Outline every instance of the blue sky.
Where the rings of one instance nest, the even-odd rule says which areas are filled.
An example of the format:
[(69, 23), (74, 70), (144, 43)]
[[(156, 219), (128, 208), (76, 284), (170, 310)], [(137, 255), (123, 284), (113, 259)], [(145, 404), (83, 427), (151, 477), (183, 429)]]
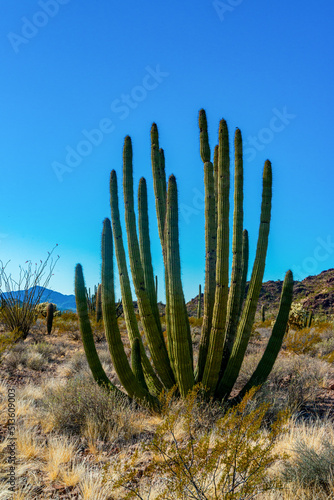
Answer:
[(150, 225), (154, 268), (160, 279), (159, 296), (163, 299), (163, 268), (155, 214), (150, 158), (150, 126), (155, 120), (160, 133), (160, 144), (165, 149), (167, 175), (175, 174), (178, 183), (180, 211), (180, 241), (184, 289), (187, 301), (198, 293), (198, 283), (204, 284), (204, 242), (203, 167), (199, 153), (198, 110), (206, 108), (211, 148), (216, 144), (220, 118), (227, 119), (232, 151), (234, 129), (238, 126), (243, 134), (245, 158), (245, 227), (249, 230), (251, 263), (255, 254), (261, 197), (261, 178), (264, 161), (269, 157), (273, 166), (273, 210), (265, 279), (282, 279), (289, 267), (297, 280), (333, 267), (334, 257), (332, 120), (333, 114), (333, 30), (334, 6), (332, 2), (290, 1), (271, 2), (258, 0), (139, 2), (131, 0), (124, 2), (73, 0), (18, 0), (0, 3), (1, 72), (0, 91), (1, 137), (0, 259), (15, 273), (25, 261), (43, 259), (57, 242), (60, 257), (50, 287), (62, 293), (73, 293), (74, 268), (77, 261), (83, 265), (87, 286), (100, 282), (100, 239), (103, 218), (110, 217), (109, 198), (109, 177), (111, 169), (116, 169), (121, 184), (123, 139), (129, 133), (133, 142), (135, 187), (141, 176), (146, 177), (149, 191)]

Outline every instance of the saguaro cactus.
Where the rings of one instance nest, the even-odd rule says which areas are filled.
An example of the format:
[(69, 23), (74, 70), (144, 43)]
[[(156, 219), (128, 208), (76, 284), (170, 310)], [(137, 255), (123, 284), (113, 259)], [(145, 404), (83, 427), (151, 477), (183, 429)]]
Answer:
[[(214, 150), (213, 164), (211, 163), (206, 114), (202, 109), (199, 114), (200, 152), (204, 167), (205, 201), (205, 276), (203, 320), (198, 360), (194, 367), (190, 326), (182, 287), (179, 243), (177, 182), (174, 175), (170, 175), (167, 187), (164, 152), (159, 146), (158, 127), (153, 123), (151, 130), (151, 158), (158, 227), (165, 272), (167, 341), (163, 336), (157, 304), (157, 290), (151, 258), (148, 219), (146, 181), (141, 177), (138, 192), (138, 238), (133, 193), (132, 146), (130, 136), (125, 138), (123, 153), (123, 189), (128, 249), (132, 278), (149, 353), (145, 350), (135, 316), (123, 242), (118, 203), (117, 179), (115, 170), (111, 174), (110, 184), (112, 231), (109, 219), (104, 220), (102, 244), (102, 307), (107, 339), (114, 367), (123, 386), (129, 396), (154, 409), (160, 408), (155, 397), (163, 388), (170, 389), (176, 382), (180, 396), (185, 397), (196, 382), (202, 382), (207, 394), (224, 401), (229, 397), (239, 373), (253, 325), (264, 272), (271, 214), (272, 180), (272, 164), (267, 160), (264, 164), (261, 212), (256, 254), (246, 298), (245, 294), (249, 255), (247, 230), (243, 228), (243, 178), (242, 139), (240, 130), (236, 129), (234, 141), (235, 170), (234, 175), (234, 202), (232, 244), (232, 273), (229, 280), (229, 247), (230, 235), (229, 220), (230, 162), (228, 128), (225, 120), (221, 120), (219, 128), (219, 143)], [(236, 401), (250, 388), (265, 381), (276, 359), (286, 327), (292, 299), (293, 276), (288, 270), (283, 285), (279, 310), (268, 345), (258, 366), (245, 387), (232, 401)], [(93, 343), (85, 301), (84, 284), (81, 266), (77, 265), (76, 299), (85, 351), (95, 379), (112, 390), (116, 390), (104, 373)], [(120, 279), (124, 315), (131, 346), (131, 367), (124, 350), (117, 325), (113, 287), (113, 237)], [(199, 291), (199, 314), (200, 316), (201, 285)]]
[(200, 319), (201, 317), (201, 294), (202, 296), (201, 289), (201, 284), (199, 284), (199, 290), (198, 299), (197, 314), (197, 318)]
[(266, 306), (262, 305), (261, 310), (261, 321), (264, 322), (265, 322), (265, 307)]
[(53, 322), (54, 310), (53, 303), (49, 303), (47, 307), (47, 332), (50, 336), (52, 329)]

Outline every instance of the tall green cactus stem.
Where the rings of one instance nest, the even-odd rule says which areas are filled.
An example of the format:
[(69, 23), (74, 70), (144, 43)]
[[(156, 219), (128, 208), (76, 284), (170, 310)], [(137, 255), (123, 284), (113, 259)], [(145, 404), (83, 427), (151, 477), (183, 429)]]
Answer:
[(123, 397), (125, 396), (123, 392), (118, 389), (108, 378), (103, 368), (97, 353), (88, 314), (87, 298), (83, 273), (82, 266), (77, 263), (75, 270), (75, 292), (76, 306), (78, 314), (80, 330), (86, 357), (93, 376), (96, 382), (101, 386), (103, 386)]
[[(204, 167), (205, 203), (205, 251), (206, 255), (205, 264), (204, 309), (198, 360), (195, 372), (196, 384), (202, 380), (209, 344), (210, 333), (212, 324), (212, 316), (215, 298), (216, 280), (216, 255), (217, 235), (216, 212), (216, 199), (215, 184), (213, 166), (210, 161), (205, 161)], [(215, 149), (215, 162), (218, 167), (218, 149)], [(199, 124), (201, 129), (201, 113), (202, 109), (200, 112)], [(206, 150), (205, 146), (201, 144), (201, 150)], [(203, 136), (208, 142), (207, 134)], [(201, 142), (204, 140), (202, 135), (200, 138)]]
[(232, 400), (232, 404), (241, 400), (244, 396), (251, 388), (262, 384), (267, 378), (271, 371), (276, 360), (281, 347), (286, 328), (293, 295), (293, 273), (289, 270), (286, 274), (282, 289), (278, 314), (270, 337), (264, 353), (256, 369), (250, 379), (239, 393), (237, 397)]
[(102, 318), (102, 293), (101, 295), (102, 288), (101, 284), (99, 284), (96, 291), (96, 322), (98, 323)]
[(157, 126), (154, 122), (151, 128), (151, 158), (154, 190), (156, 205), (156, 210), (159, 235), (161, 244), (164, 263), (165, 275), (165, 285), (166, 305), (165, 309), (166, 321), (166, 328), (169, 359), (173, 370), (174, 359), (173, 352), (173, 342), (170, 329), (169, 320), (170, 315), (168, 314), (169, 304), (169, 281), (167, 268), (165, 242), (164, 239), (164, 230), (166, 214), (166, 204), (167, 194), (166, 185), (165, 162), (164, 151), (160, 148), (159, 150), (159, 138)]
[(117, 178), (115, 170), (112, 170), (110, 178), (110, 198), (112, 225), (116, 256), (119, 273), (122, 298), (123, 311), (131, 346), (135, 338), (139, 338), (141, 345), (141, 358), (144, 372), (147, 384), (152, 393), (157, 394), (161, 392), (163, 385), (155, 373), (151, 364), (146, 354), (139, 331), (137, 321), (134, 310), (129, 277), (127, 267), (121, 227), (118, 200)]
[(210, 148), (208, 139), (207, 122), (206, 114), (204, 109), (199, 110), (199, 118), (200, 140), (200, 153), (203, 163), (210, 162)]
[(230, 357), (235, 338), (239, 320), (238, 313), (240, 309), (242, 277), (242, 250), (243, 228), (243, 165), (242, 138), (240, 130), (237, 128), (235, 132), (234, 144), (235, 148), (234, 192), (233, 236), (232, 241), (232, 252), (233, 256), (232, 263), (232, 271), (228, 298), (227, 313), (225, 332), (225, 341), (220, 371), (220, 378), (224, 372)]
[(47, 307), (47, 332), (49, 335), (51, 334), (53, 321), (54, 311), (53, 303), (49, 303)]
[(209, 347), (202, 382), (207, 389), (212, 396), (218, 381), (223, 352), (227, 308), (228, 290), (228, 273), (229, 251), (229, 195), (230, 181), (229, 158), (229, 145), (227, 125), (225, 120), (221, 120), (219, 130), (218, 178), (218, 209), (217, 232), (216, 276), (216, 281), (215, 300), (212, 319), (212, 326), (210, 334)]
[(115, 369), (119, 379), (128, 394), (131, 398), (135, 398), (153, 408), (158, 408), (158, 401), (153, 397), (149, 393), (137, 379), (132, 371), (125, 352), (118, 326), (116, 314), (114, 287), (113, 258), (113, 242), (110, 220), (106, 218), (103, 223), (102, 242), (102, 267), (101, 271), (102, 281), (102, 303), (105, 332), (111, 358)]
[(127, 136), (124, 141), (123, 158), (123, 185), (125, 216), (130, 264), (133, 282), (137, 297), (138, 306), (146, 338), (148, 343), (154, 366), (161, 380), (166, 388), (170, 389), (175, 384), (175, 380), (169, 360), (167, 350), (163, 336), (160, 321), (158, 323), (152, 312), (148, 296), (146, 292), (144, 274), (141, 262), (139, 246), (136, 228), (136, 222), (134, 208), (133, 183), (132, 150), (131, 138)]
[(197, 314), (197, 318), (200, 319), (201, 317), (201, 300), (202, 302), (201, 295), (202, 297), (201, 288), (201, 284), (199, 284), (199, 292), (198, 297)]
[(239, 321), (244, 301), (246, 288), (247, 277), (248, 271), (249, 251), (248, 230), (244, 229), (242, 237), (242, 265), (241, 263), (242, 271), (241, 288), (240, 295), (239, 310), (237, 316)]
[(139, 239), (140, 255), (144, 276), (145, 287), (152, 311), (158, 328), (161, 332), (161, 325), (159, 311), (157, 303), (156, 283), (154, 277), (150, 247), (149, 224), (148, 214), (147, 191), (146, 180), (142, 177), (139, 182), (138, 195), (138, 221)]
[(266, 306), (262, 305), (261, 310), (261, 320), (263, 324), (265, 321), (265, 307)]
[(131, 364), (132, 370), (139, 384), (148, 392), (148, 388), (145, 379), (142, 367), (141, 360), (140, 347), (140, 343), (138, 338), (136, 338), (133, 343), (131, 353)]
[(158, 302), (158, 277), (156, 274), (155, 279), (155, 289), (156, 299)]
[(255, 315), (257, 303), (259, 296), (263, 278), (268, 241), (271, 212), (272, 186), (272, 173), (271, 164), (268, 159), (265, 163), (263, 174), (263, 185), (260, 224), (256, 254), (246, 300), (239, 323), (236, 337), (228, 364), (216, 391), (217, 397), (226, 399), (229, 395), (238, 376), (250, 336), (251, 330)]
[(218, 163), (219, 145), (216, 145), (214, 149), (213, 171), (214, 173), (214, 191), (216, 204), (215, 207), (215, 219), (216, 229), (217, 231), (218, 211)]
[(177, 189), (175, 177), (171, 174), (168, 184), (166, 221), (165, 234), (167, 270), (169, 278), (169, 308), (168, 312), (173, 342), (175, 375), (181, 395), (185, 397), (194, 384), (194, 378), (192, 361), (191, 342), (191, 338), (189, 338), (187, 323), (189, 323), (184, 306), (184, 298), (181, 279), (181, 270), (179, 248), (178, 217), (178, 212)]

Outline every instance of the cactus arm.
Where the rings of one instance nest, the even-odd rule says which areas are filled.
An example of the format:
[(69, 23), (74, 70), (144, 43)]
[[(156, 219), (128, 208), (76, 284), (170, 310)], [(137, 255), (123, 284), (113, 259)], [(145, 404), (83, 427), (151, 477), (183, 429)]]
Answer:
[(125, 139), (123, 153), (123, 186), (124, 198), (125, 216), (130, 264), (133, 282), (137, 297), (138, 305), (145, 334), (148, 343), (154, 366), (161, 380), (166, 388), (169, 389), (175, 384), (174, 376), (170, 364), (167, 351), (162, 332), (160, 321), (159, 326), (152, 312), (148, 296), (146, 292), (144, 274), (141, 262), (139, 245), (137, 236), (136, 225), (136, 221), (134, 209), (133, 182), (132, 153), (132, 146), (130, 137), (128, 135)]
[(168, 312), (173, 342), (175, 376), (181, 394), (184, 398), (194, 385), (194, 378), (192, 362), (191, 341), (187, 324), (189, 322), (184, 305), (184, 298), (181, 279), (181, 270), (179, 249), (178, 216), (177, 187), (175, 177), (171, 175), (168, 182), (167, 205), (165, 232), (167, 271), (169, 279), (169, 295), (170, 299)]
[(251, 330), (255, 315), (257, 303), (259, 296), (263, 278), (268, 241), (270, 222), (272, 190), (272, 174), (271, 163), (267, 160), (265, 163), (263, 174), (263, 185), (260, 224), (256, 254), (250, 283), (245, 303), (238, 327), (236, 338), (233, 347), (229, 362), (217, 389), (216, 394), (219, 399), (228, 397), (238, 376), (247, 346)]
[(139, 339), (135, 338), (132, 346), (131, 355), (131, 364), (132, 370), (137, 381), (141, 387), (148, 391), (148, 388), (145, 379), (142, 367), (141, 361), (140, 346)]
[(118, 269), (119, 271), (123, 310), (127, 329), (131, 344), (131, 346), (135, 338), (139, 338), (141, 346), (141, 358), (144, 372), (149, 389), (156, 394), (160, 393), (163, 387), (162, 384), (155, 373), (151, 364), (146, 354), (141, 338), (133, 306), (132, 296), (129, 277), (127, 267), (122, 235), (118, 202), (117, 181), (116, 171), (112, 170), (110, 178), (110, 200), (112, 220), (112, 226)]
[(213, 173), (214, 175), (214, 184), (215, 204), (215, 217), (216, 233), (217, 231), (218, 211), (218, 161), (219, 145), (216, 145), (214, 149)]
[[(158, 402), (138, 381), (132, 371), (125, 352), (117, 322), (116, 313), (114, 287), (113, 260), (113, 254), (112, 233), (110, 220), (106, 218), (103, 223), (102, 242), (102, 267), (101, 271), (102, 281), (102, 303), (105, 332), (111, 358), (115, 369), (121, 383), (127, 392), (129, 396), (134, 398), (153, 408), (158, 408)], [(138, 337), (136, 342), (139, 343)]]
[(249, 254), (249, 249), (248, 232), (245, 228), (243, 232), (242, 243), (242, 265), (241, 263), (242, 270), (241, 289), (240, 294), (240, 298), (238, 314), (238, 321), (239, 321), (242, 309), (244, 302), (246, 286), (248, 270)]
[(234, 200), (233, 228), (232, 251), (233, 256), (232, 263), (232, 271), (228, 299), (226, 324), (225, 333), (225, 341), (222, 360), (220, 370), (220, 376), (224, 372), (231, 354), (239, 319), (238, 312), (240, 309), (241, 291), (242, 275), (242, 249), (243, 227), (243, 168), (242, 145), (242, 139), (240, 130), (236, 128), (235, 137), (235, 149)]
[(225, 120), (221, 120), (219, 130), (219, 149), (218, 172), (218, 208), (217, 241), (216, 270), (216, 282), (215, 299), (209, 343), (209, 347), (202, 382), (211, 395), (214, 393), (218, 380), (223, 351), (228, 292), (228, 275), (229, 253), (229, 187), (230, 183), (229, 164), (229, 147), (227, 126)]
[(149, 225), (148, 214), (147, 191), (146, 180), (142, 177), (139, 182), (138, 195), (138, 226), (139, 234), (140, 256), (144, 274), (145, 288), (157, 326), (161, 330), (160, 314), (157, 303), (157, 292), (156, 288), (157, 280), (157, 276), (154, 278), (150, 246)]
[(102, 366), (96, 350), (88, 314), (87, 298), (82, 267), (80, 264), (77, 264), (75, 270), (75, 294), (76, 304), (79, 321), (79, 325), (86, 357), (93, 376), (95, 380), (99, 385), (107, 388), (124, 397), (126, 395), (116, 387), (108, 378)]
[(206, 114), (204, 109), (199, 110), (199, 118), (200, 140), (200, 152), (201, 158), (204, 164), (207, 162), (210, 162), (210, 148), (208, 139), (207, 122)]
[(286, 274), (282, 289), (278, 314), (270, 337), (264, 353), (256, 369), (248, 382), (235, 398), (231, 402), (232, 404), (241, 400), (244, 396), (252, 387), (260, 385), (265, 382), (273, 367), (281, 347), (287, 324), (288, 319), (293, 296), (293, 276), (291, 271), (289, 270)]
[[(200, 382), (202, 379), (208, 351), (210, 334), (212, 323), (212, 315), (214, 306), (216, 282), (215, 278), (216, 270), (216, 252), (217, 236), (216, 213), (216, 202), (214, 172), (213, 165), (209, 160), (204, 163), (205, 206), (205, 251), (206, 255), (205, 262), (205, 276), (204, 301), (203, 320), (197, 365), (195, 371), (195, 377), (196, 383)], [(206, 129), (206, 116), (204, 121), (203, 116), (200, 111), (199, 121), (200, 131), (200, 147), (202, 160), (210, 156), (209, 144), (205, 145), (208, 141)], [(217, 166), (217, 154), (215, 148), (215, 160)], [(207, 151), (207, 155), (205, 157), (205, 151)]]

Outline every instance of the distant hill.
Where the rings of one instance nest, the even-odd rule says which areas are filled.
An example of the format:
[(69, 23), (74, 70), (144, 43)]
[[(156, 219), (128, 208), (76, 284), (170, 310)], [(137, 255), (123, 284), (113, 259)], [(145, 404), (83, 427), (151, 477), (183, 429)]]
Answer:
[[(76, 311), (75, 295), (65, 295), (58, 292), (47, 289), (45, 289), (42, 295), (40, 302), (51, 302), (57, 305), (57, 308), (62, 311), (65, 310), (69, 310)], [(24, 295), (24, 291), (18, 291), (13, 294), (18, 300), (22, 301)], [(36, 293), (37, 295), (41, 287), (36, 287)], [(7, 296), (7, 292), (2, 295)]]
[[(330, 269), (313, 276), (309, 276), (303, 280), (294, 282), (293, 302), (299, 302), (303, 303), (304, 307), (311, 310), (315, 313), (323, 312), (334, 315), (334, 269)], [(262, 284), (257, 308), (260, 309), (263, 304), (266, 308), (269, 313), (277, 313), (282, 289), (283, 281), (269, 281)], [(196, 316), (198, 300), (198, 296), (187, 303), (188, 314)], [(246, 292), (247, 292), (249, 283), (247, 283)], [(203, 302), (203, 293), (202, 300)]]

